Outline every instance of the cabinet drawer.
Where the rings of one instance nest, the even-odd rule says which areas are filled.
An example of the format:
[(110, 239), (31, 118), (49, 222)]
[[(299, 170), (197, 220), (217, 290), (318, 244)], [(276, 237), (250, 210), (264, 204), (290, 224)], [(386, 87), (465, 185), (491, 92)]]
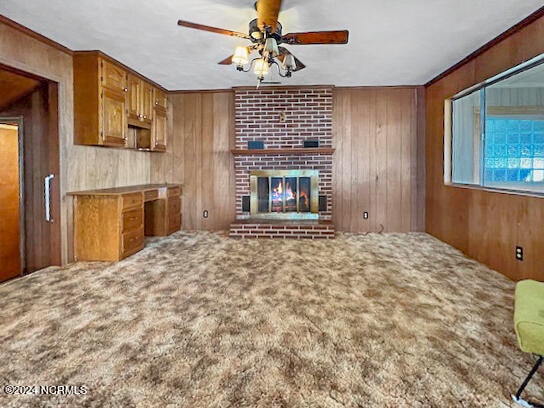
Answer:
[(159, 194), (158, 190), (149, 190), (144, 192), (144, 200), (145, 202), (152, 201), (158, 199)]
[(123, 200), (123, 209), (125, 209), (133, 207), (141, 207), (143, 203), (143, 200), (142, 193), (131, 193), (129, 194), (125, 194), (122, 196)]
[(181, 192), (180, 187), (178, 186), (176, 187), (169, 187), (167, 190), (167, 195), (168, 197), (175, 196), (180, 196)]
[(144, 232), (143, 227), (135, 231), (123, 233), (122, 238), (122, 246), (123, 244), (122, 253), (123, 258), (127, 256), (135, 253), (144, 248)]
[(172, 197), (168, 199), (168, 213), (169, 215), (176, 214), (180, 214), (181, 204), (179, 197)]
[(134, 230), (142, 227), (143, 223), (143, 210), (140, 208), (135, 208), (135, 209), (123, 212), (122, 214), (123, 220), (122, 228), (124, 232)]

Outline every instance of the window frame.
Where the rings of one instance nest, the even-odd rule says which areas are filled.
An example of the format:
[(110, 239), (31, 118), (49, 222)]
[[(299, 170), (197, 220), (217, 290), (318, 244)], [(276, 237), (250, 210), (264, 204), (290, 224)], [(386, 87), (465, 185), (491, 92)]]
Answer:
[[(529, 190), (483, 185), (485, 166), (483, 161), (485, 152), (486, 119), (490, 109), (497, 112), (503, 109), (514, 111), (519, 110), (520, 112), (513, 112), (513, 116), (544, 116), (544, 106), (493, 106), (487, 107), (486, 89), (491, 86), (523, 72), (544, 64), (544, 53), (534, 58), (462, 91), (444, 100), (444, 158), (443, 175), (444, 185), (449, 186), (521, 195), (544, 196), (544, 192)], [(454, 102), (476, 92), (480, 92), (480, 104), (474, 107), (473, 122), (473, 138), (475, 146), (474, 151), (474, 184), (453, 182), (453, 126), (454, 120), (453, 116)], [(481, 116), (482, 108), (486, 114)], [(490, 116), (499, 116), (495, 112)], [(527, 111), (521, 113), (522, 109)]]

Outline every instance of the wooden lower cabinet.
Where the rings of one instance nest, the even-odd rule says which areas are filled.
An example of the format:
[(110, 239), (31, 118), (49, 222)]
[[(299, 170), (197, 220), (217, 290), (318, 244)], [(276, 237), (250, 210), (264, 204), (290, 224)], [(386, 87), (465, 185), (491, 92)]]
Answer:
[(180, 229), (181, 229), (181, 197), (179, 189), (177, 191), (173, 191), (171, 195), (168, 196), (168, 215), (167, 230), (167, 234), (170, 234)]
[(93, 260), (116, 261), (124, 258), (142, 249), (144, 245), (143, 210), (143, 197), (141, 193), (138, 195), (133, 194), (106, 196), (98, 195), (76, 196), (74, 219), (74, 243), (76, 260)]
[(145, 207), (145, 235), (161, 236), (165, 236), (181, 229), (181, 193), (180, 188), (176, 186), (167, 189), (166, 199), (162, 200), (157, 200), (146, 202)]
[(143, 249), (145, 244), (144, 235), (166, 236), (181, 229), (181, 189), (179, 185), (144, 185), (138, 186), (70, 193), (74, 198), (74, 252), (76, 261), (118, 261)]

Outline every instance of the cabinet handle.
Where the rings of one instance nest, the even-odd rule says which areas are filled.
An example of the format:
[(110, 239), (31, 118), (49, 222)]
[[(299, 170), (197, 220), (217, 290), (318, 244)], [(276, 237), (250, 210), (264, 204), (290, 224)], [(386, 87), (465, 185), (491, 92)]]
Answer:
[(123, 92), (128, 92), (128, 88), (125, 87), (123, 90), (125, 91)]

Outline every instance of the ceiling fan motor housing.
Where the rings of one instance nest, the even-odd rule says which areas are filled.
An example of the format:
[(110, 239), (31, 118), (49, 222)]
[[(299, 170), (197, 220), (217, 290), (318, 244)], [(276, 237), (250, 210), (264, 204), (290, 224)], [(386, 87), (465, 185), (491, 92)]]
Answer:
[[(264, 38), (263, 34), (259, 28), (258, 25), (257, 19), (252, 19), (249, 24), (249, 34), (251, 38), (252, 42), (256, 43), (260, 42)], [(275, 39), (278, 44), (281, 43), (282, 33), (282, 26), (280, 22), (277, 22), (276, 29), (274, 33), (269, 33), (267, 27), (267, 32), (266, 37), (270, 38), (271, 37)]]

